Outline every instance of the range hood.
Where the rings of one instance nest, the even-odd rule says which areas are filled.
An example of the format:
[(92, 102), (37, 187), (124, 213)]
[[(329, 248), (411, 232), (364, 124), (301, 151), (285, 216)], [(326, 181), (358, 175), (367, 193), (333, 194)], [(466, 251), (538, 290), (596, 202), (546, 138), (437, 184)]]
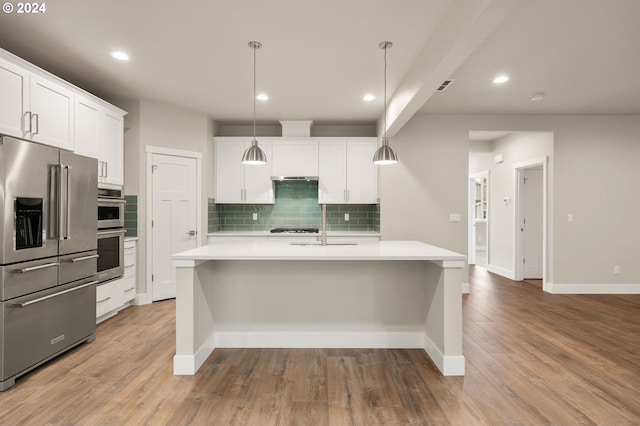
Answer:
[(318, 181), (318, 176), (271, 176), (271, 180), (274, 181)]

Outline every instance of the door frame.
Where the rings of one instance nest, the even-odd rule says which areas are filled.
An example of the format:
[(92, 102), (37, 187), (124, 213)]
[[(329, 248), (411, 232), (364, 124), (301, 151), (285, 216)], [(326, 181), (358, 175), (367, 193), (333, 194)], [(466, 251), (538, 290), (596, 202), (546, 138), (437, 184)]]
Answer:
[(197, 241), (201, 238), (202, 232), (202, 162), (203, 154), (200, 152), (146, 145), (145, 147), (146, 157), (146, 216), (145, 220), (146, 238), (146, 287), (147, 303), (152, 303), (153, 297), (152, 275), (153, 271), (153, 236), (152, 229), (153, 207), (153, 181), (152, 177), (153, 155), (158, 154), (169, 156), (190, 158), (196, 160), (196, 223)]
[(487, 192), (486, 196), (487, 208), (486, 231), (486, 267), (488, 267), (489, 263), (490, 244), (489, 243), (490, 236), (489, 235), (491, 207), (490, 198), (490, 171), (488, 170), (470, 174), (468, 182), (469, 185), (468, 196), (468, 265), (475, 265), (476, 261), (476, 247), (475, 218), (475, 179), (480, 178), (487, 178)]
[(523, 241), (520, 230), (520, 224), (522, 223), (524, 210), (522, 205), (523, 201), (521, 183), (522, 172), (526, 169), (534, 167), (542, 166), (543, 180), (542, 188), (543, 206), (542, 229), (543, 234), (542, 251), (542, 276), (543, 290), (547, 281), (547, 257), (548, 249), (547, 245), (548, 203), (548, 165), (549, 157), (545, 156), (527, 160), (513, 164), (514, 176), (514, 196), (515, 200), (514, 217), (514, 238), (513, 251), (514, 281), (522, 281), (524, 278), (524, 269), (520, 260), (523, 256)]

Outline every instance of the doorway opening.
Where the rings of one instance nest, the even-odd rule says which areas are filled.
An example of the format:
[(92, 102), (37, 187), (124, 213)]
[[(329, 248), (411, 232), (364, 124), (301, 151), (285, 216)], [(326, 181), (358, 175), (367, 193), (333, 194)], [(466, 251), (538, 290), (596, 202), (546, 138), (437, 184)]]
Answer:
[(468, 264), (486, 268), (489, 263), (489, 190), (489, 171), (474, 173), (469, 176), (469, 233)]

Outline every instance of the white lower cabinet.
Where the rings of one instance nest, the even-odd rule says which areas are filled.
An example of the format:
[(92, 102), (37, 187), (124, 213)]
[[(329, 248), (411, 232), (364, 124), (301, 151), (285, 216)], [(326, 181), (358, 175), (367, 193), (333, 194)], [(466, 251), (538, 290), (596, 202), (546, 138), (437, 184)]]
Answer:
[(96, 314), (97, 322), (100, 322), (116, 314), (118, 310), (123, 304), (122, 284), (123, 278), (120, 278), (98, 285), (96, 289)]
[(122, 280), (123, 303), (129, 303), (135, 299), (136, 293), (136, 241), (125, 241), (124, 260), (124, 274)]
[(99, 323), (115, 315), (121, 310), (131, 305), (136, 295), (136, 240), (126, 240), (124, 244), (124, 273), (123, 277), (106, 282), (97, 286), (96, 291), (96, 322)]

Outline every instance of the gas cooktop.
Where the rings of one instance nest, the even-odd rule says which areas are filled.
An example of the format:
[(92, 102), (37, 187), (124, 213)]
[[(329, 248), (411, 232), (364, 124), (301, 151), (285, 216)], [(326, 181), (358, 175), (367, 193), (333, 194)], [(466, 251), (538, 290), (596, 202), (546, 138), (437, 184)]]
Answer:
[(270, 231), (272, 233), (318, 233), (320, 229), (316, 228), (275, 228)]

